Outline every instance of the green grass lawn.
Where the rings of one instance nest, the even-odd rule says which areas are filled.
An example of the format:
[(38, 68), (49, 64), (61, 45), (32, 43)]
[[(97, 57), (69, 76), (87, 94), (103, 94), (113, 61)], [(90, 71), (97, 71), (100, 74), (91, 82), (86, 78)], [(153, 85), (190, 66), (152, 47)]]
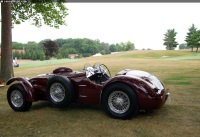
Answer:
[(77, 62), (82, 60), (78, 59), (58, 59), (60, 60), (55, 59), (54, 60), (50, 60), (38, 61), (34, 61), (22, 63), (20, 64), (20, 68), (28, 68), (37, 67), (46, 66), (46, 67), (54, 65), (65, 64), (72, 62)]
[(20, 68), (14, 68), (15, 76), (21, 76), (32, 77), (39, 74), (52, 72), (55, 68), (63, 66), (71, 68), (74, 70), (81, 70), (85, 63), (90, 63), (101, 62), (108, 66), (113, 76), (119, 71), (126, 68), (141, 70), (147, 71), (161, 79), (165, 84), (171, 94), (171, 101), (164, 105), (161, 109), (147, 112), (141, 112), (135, 117), (129, 120), (119, 120), (108, 117), (100, 107), (83, 105), (79, 104), (74, 104), (64, 109), (53, 108), (48, 102), (41, 101), (33, 103), (33, 104), (29, 112), (14, 112), (9, 106), (6, 99), (6, 92), (8, 85), (0, 89), (0, 137), (15, 136), (27, 136), (52, 137), (57, 136), (70, 137), (74, 136), (89, 137), (158, 137), (163, 136), (182, 137), (186, 137), (190, 136), (195, 137), (199, 137), (200, 133), (200, 90), (199, 86), (200, 80), (200, 53), (198, 53), (187, 51), (130, 51), (111, 55), (107, 55), (99, 57), (91, 57), (75, 60), (64, 59), (60, 60), (42, 61), (36, 61), (20, 64)]
[(155, 59), (173, 60), (191, 60), (198, 59), (196, 60), (200, 59), (200, 52), (191, 52), (187, 50), (177, 51), (174, 50), (168, 51), (167, 52), (163, 50), (164, 51), (152, 51), (154, 50), (147, 51), (149, 50), (145, 51), (129, 52), (125, 53), (127, 54), (122, 54), (122, 55), (118, 57), (132, 58)]

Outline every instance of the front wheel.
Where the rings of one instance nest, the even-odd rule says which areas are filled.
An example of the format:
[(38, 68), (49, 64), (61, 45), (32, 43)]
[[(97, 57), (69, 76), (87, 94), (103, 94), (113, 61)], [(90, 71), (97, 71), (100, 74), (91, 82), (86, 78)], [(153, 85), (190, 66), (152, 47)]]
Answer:
[(114, 118), (124, 119), (128, 119), (136, 115), (139, 109), (139, 107), (137, 97), (135, 92), (127, 85), (123, 83), (115, 83), (106, 88), (102, 96), (102, 106), (106, 113), (110, 116)]
[(19, 83), (15, 84), (14, 84), (9, 87), (7, 94), (7, 99), (10, 106), (14, 111), (28, 111), (32, 105), (32, 102), (30, 102), (26, 101), (25, 96), (25, 90), (23, 86)]

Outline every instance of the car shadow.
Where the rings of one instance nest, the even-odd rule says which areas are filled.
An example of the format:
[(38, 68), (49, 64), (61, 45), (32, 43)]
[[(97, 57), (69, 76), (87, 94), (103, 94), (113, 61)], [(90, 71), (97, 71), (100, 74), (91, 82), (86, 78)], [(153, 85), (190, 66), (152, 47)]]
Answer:
[(32, 104), (31, 111), (36, 110), (45, 109), (43, 108), (48, 108), (52, 107), (50, 103), (47, 101), (37, 101), (39, 102), (35, 102)]
[(47, 108), (54, 109), (58, 109), (62, 111), (75, 110), (81, 109), (92, 110), (100, 110), (102, 109), (101, 106), (87, 105), (88, 104), (75, 103), (63, 108), (58, 108), (54, 107), (47, 101), (38, 101), (40, 102), (36, 102), (32, 104), (31, 111), (39, 110), (42, 109)]
[[(30, 111), (36, 111), (46, 109), (51, 109), (53, 110), (65, 112), (70, 111), (70, 112), (73, 111), (85, 110), (88, 111), (86, 110), (95, 111), (101, 111), (103, 113), (104, 111), (101, 106), (87, 105), (88, 104), (75, 103), (68, 106), (64, 108), (58, 108), (54, 107), (47, 101), (41, 101), (37, 102), (33, 103), (33, 104)], [(153, 117), (159, 114), (157, 113), (160, 113), (159, 110), (151, 110), (147, 111), (143, 110), (140, 110), (136, 116), (134, 117), (136, 118), (140, 118), (138, 119), (146, 117), (150, 118), (148, 117)]]

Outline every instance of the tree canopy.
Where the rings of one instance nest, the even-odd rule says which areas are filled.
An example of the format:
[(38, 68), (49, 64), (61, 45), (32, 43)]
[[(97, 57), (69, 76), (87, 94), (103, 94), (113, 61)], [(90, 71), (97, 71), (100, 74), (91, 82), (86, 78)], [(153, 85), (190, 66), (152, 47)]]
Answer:
[[(16, 50), (13, 54), (13, 57), (17, 57), (19, 59), (24, 59), (41, 60), (48, 59), (51, 57), (57, 58), (59, 59), (64, 58), (68, 58), (68, 54), (76, 54), (80, 55), (77, 57), (87, 57), (93, 55), (97, 53), (101, 53), (102, 55), (109, 54), (112, 52), (118, 52), (122, 51), (135, 50), (134, 43), (133, 43), (129, 41), (127, 42), (123, 42), (115, 44), (109, 44), (98, 40), (94, 40), (87, 38), (73, 38), (75, 39), (70, 38), (66, 39), (61, 38), (54, 40), (53, 40), (56, 45), (56, 50), (51, 50), (52, 54), (51, 55), (53, 56), (50, 56), (46, 53), (43, 45), (47, 42), (47, 46), (50, 40), (52, 42), (52, 40), (48, 39), (40, 41), (39, 43), (33, 42), (29, 42), (24, 44), (17, 42), (13, 42), (13, 49), (17, 49)], [(20, 54), (17, 50), (23, 50), (24, 48), (25, 52), (20, 52)], [(50, 46), (50, 48), (55, 46), (52, 44), (54, 46)], [(57, 51), (58, 48), (58, 53)]]
[(28, 20), (32, 23), (31, 24), (36, 26), (39, 27), (43, 24), (45, 24), (49, 26), (57, 28), (61, 25), (66, 25), (65, 18), (67, 15), (67, 9), (63, 3), (61, 2), (64, 0), (58, 0), (60, 1), (56, 2), (52, 0), (36, 0), (38, 1), (32, 0), (24, 1), (20, 0), (16, 2), (8, 2), (5, 0), (1, 3), (1, 18), (2, 22), (1, 25), (2, 30), (1, 33), (2, 34), (1, 41), (1, 70), (0, 77), (3, 81), (7, 81), (10, 78), (14, 76), (12, 64), (12, 33), (11, 28), (14, 27), (14, 24), (19, 24), (24, 21)]
[(187, 44), (186, 43), (182, 43), (180, 44), (179, 45), (179, 49), (188, 49), (189, 48)]
[(12, 14), (12, 25), (17, 24), (19, 24), (28, 20), (30, 21), (32, 25), (34, 25), (38, 27), (41, 27), (43, 23), (51, 27), (59, 28), (60, 25), (66, 25), (65, 18), (68, 14), (67, 15), (67, 10), (68, 10), (62, 2), (62, 0), (59, 1), (61, 2), (57, 2), (50, 0), (30, 0), (30, 2), (29, 2), (22, 0), (19, 2), (14, 2), (10, 5), (12, 5), (11, 16)]
[(176, 41), (176, 37), (175, 39), (177, 32), (175, 32), (175, 29), (168, 29), (166, 33), (163, 35), (165, 36), (163, 40), (164, 40), (164, 44), (162, 45), (165, 45), (167, 50), (172, 50), (176, 48), (178, 44)]
[(57, 54), (58, 53), (58, 49), (59, 49), (57, 41), (47, 40), (49, 41), (45, 41), (43, 44), (44, 48), (44, 53), (46, 57), (46, 58), (50, 58), (54, 56), (54, 54)]
[(200, 30), (197, 29), (193, 23), (192, 25), (188, 30), (189, 32), (187, 34), (185, 41), (186, 41), (188, 46), (191, 47), (191, 48), (193, 52), (193, 48), (196, 47), (197, 48), (196, 52), (197, 52), (199, 47), (200, 47)]

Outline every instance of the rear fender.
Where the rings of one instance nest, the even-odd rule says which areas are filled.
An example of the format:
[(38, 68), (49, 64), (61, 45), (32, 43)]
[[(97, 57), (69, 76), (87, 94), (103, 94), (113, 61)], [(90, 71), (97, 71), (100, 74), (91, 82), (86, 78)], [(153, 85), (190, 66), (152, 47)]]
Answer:
[(25, 78), (19, 77), (15, 77), (10, 79), (9, 79), (6, 84), (6, 85), (10, 85), (12, 83), (16, 81), (20, 83), (21, 83), (24, 88), (26, 92), (25, 91), (26, 96), (26, 100), (29, 102), (33, 102), (36, 101), (36, 100), (33, 93), (34, 93), (34, 91), (33, 87), (29, 81)]

